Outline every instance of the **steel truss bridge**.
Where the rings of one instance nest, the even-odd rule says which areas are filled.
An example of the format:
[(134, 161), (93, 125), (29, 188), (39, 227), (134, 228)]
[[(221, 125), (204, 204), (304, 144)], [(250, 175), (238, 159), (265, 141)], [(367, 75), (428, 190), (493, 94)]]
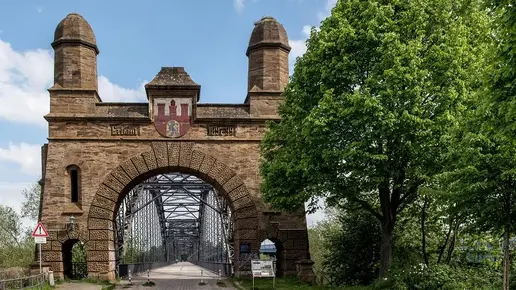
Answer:
[(233, 231), (229, 206), (224, 198), (219, 196), (215, 189), (211, 185), (192, 175), (179, 173), (170, 173), (155, 176), (138, 185), (129, 192), (122, 202), (117, 213), (115, 227), (116, 259), (118, 275), (122, 277), (127, 275), (129, 269), (133, 273), (140, 272), (174, 263), (180, 261), (189, 261), (208, 269), (226, 276), (232, 275), (233, 241)]

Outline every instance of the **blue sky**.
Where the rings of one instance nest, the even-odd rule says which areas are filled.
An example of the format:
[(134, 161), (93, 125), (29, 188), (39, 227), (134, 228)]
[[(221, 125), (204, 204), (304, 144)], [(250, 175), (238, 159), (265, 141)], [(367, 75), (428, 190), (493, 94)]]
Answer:
[[(241, 103), (245, 99), (247, 82), (247, 60), (245, 53), (254, 22), (267, 15), (274, 17), (286, 27), (292, 49), (290, 56), (291, 73), (296, 58), (305, 52), (305, 42), (311, 26), (319, 26), (321, 20), (328, 15), (337, 0), (207, 0), (91, 1), (64, 0), (42, 1), (3, 1), (0, 5), (0, 204), (5, 204), (18, 208), (22, 199), (21, 191), (40, 177), (40, 146), (47, 141), (46, 121), (42, 118), (49, 110), (48, 88), (53, 85), (53, 52), (51, 46), (55, 27), (68, 13), (76, 12), (84, 16), (94, 31), (100, 52), (98, 58), (99, 92), (103, 101), (146, 101), (143, 85), (154, 77), (162, 66), (183, 66), (194, 80), (201, 85), (201, 103)], [(315, 218), (309, 217), (310, 222)]]

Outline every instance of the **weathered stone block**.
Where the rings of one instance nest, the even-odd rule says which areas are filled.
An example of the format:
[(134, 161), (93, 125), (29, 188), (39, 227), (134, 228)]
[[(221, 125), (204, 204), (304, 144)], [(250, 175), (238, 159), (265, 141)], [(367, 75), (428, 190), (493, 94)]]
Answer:
[(100, 219), (111, 220), (113, 217), (113, 211), (107, 210), (106, 209), (94, 206), (93, 206), (91, 207), (90, 208), (89, 217), (91, 218)]
[(179, 166), (180, 142), (168, 142), (167, 144), (168, 150), (168, 154), (169, 166), (171, 167), (175, 167)]
[(138, 170), (139, 174), (145, 174), (149, 170), (147, 166), (143, 157), (144, 156), (139, 155), (139, 156), (132, 157), (130, 160), (131, 160), (137, 170)]
[(149, 151), (142, 153), (142, 155), (149, 170), (153, 170), (158, 168), (157, 162), (154, 153), (155, 152)]
[(116, 192), (122, 192), (126, 184), (122, 184), (118, 179), (111, 174), (109, 174), (105, 179), (103, 183), (108, 187), (115, 191)]
[(112, 241), (114, 240), (114, 232), (109, 230), (90, 230), (89, 232), (90, 240), (95, 241), (99, 240)]
[(199, 169), (202, 163), (205, 156), (205, 154), (204, 153), (197, 150), (192, 151), (192, 155), (189, 167), (194, 171), (199, 171)]
[(225, 192), (229, 195), (234, 189), (240, 186), (243, 186), (243, 182), (238, 175), (235, 175), (225, 183), (222, 187)]
[(169, 163), (168, 160), (168, 156), (167, 143), (165, 142), (152, 142), (152, 146), (157, 162), (157, 166), (160, 168), (168, 167)]
[(42, 260), (45, 262), (57, 262), (62, 261), (62, 256), (61, 252), (57, 251), (42, 251)]
[(106, 185), (105, 184), (101, 184), (98, 189), (97, 194), (98, 195), (106, 198), (114, 202), (117, 202), (119, 197), (119, 193), (115, 191)]
[(123, 169), (121, 166), (119, 166), (112, 171), (112, 175), (118, 180), (120, 181), (120, 183), (124, 185), (124, 187), (128, 185), (131, 181), (132, 180)]
[(112, 200), (107, 198), (100, 195), (96, 195), (91, 205), (112, 211), (116, 210), (115, 209), (115, 202)]
[(181, 142), (181, 145), (179, 157), (179, 167), (188, 168), (189, 168), (190, 162), (192, 156), (193, 148), (193, 143), (189, 142)]
[(138, 171), (131, 160), (127, 160), (120, 164), (120, 165), (127, 174), (131, 180), (137, 178), (135, 177), (139, 176), (139, 172)]

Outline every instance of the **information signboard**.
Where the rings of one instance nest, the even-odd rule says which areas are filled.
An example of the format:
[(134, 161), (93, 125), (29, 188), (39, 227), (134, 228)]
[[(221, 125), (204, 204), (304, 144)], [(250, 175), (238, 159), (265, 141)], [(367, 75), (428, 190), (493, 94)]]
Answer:
[(254, 278), (273, 278), (273, 288), (275, 288), (275, 275), (274, 262), (271, 260), (252, 260), (251, 263), (251, 269), (253, 277), (253, 290), (254, 288)]

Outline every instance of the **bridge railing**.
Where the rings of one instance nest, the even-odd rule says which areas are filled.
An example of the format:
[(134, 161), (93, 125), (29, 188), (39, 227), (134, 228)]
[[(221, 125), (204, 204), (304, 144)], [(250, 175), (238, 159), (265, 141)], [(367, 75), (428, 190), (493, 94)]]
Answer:
[(0, 290), (23, 289), (43, 289), (46, 279), (45, 273), (36, 275), (23, 277), (12, 279), (0, 280)]

